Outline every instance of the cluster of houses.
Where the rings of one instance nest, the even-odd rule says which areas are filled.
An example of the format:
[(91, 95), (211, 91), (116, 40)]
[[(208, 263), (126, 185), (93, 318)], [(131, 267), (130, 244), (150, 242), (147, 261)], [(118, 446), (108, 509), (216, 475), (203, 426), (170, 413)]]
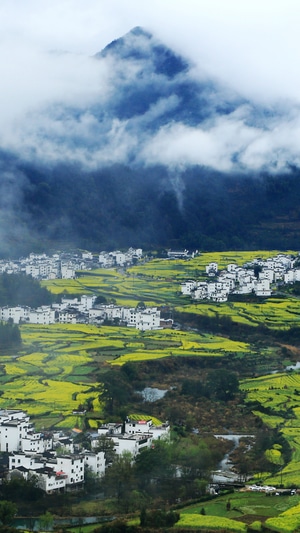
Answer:
[(61, 302), (39, 307), (35, 309), (25, 306), (20, 306), (10, 307), (8, 306), (0, 307), (0, 321), (10, 321), (16, 324), (26, 323), (47, 325), (57, 323), (73, 324), (82, 323), (100, 325), (108, 322), (118, 325), (133, 327), (142, 331), (159, 329), (168, 326), (160, 317), (160, 311), (155, 307), (141, 307), (131, 308), (111, 304), (105, 305), (95, 305), (96, 296), (88, 295), (83, 295), (79, 298), (62, 298)]
[(99, 440), (101, 436), (111, 440), (116, 454), (121, 454), (125, 451), (131, 452), (133, 461), (142, 448), (153, 446), (153, 441), (159, 439), (170, 439), (170, 427), (168, 423), (156, 427), (151, 420), (144, 420), (136, 421), (128, 419), (123, 424), (110, 424), (100, 427), (97, 432), (89, 434), (91, 446), (91, 450), (81, 450), (79, 446), (75, 444), (73, 438), (65, 436), (60, 432), (35, 432), (34, 428), (28, 415), (22, 410), (0, 410), (0, 452), (8, 452), (8, 469), (6, 474), (8, 479), (21, 476), (27, 480), (34, 476), (38, 487), (47, 493), (52, 493), (80, 487), (84, 484), (87, 467), (98, 477), (105, 475), (105, 471), (108, 466), (104, 452), (99, 450)]
[(236, 264), (228, 264), (226, 269), (219, 271), (217, 263), (213, 262), (206, 266), (206, 276), (212, 280), (201, 281), (191, 280), (186, 281), (181, 284), (181, 294), (190, 296), (195, 300), (210, 300), (216, 302), (227, 302), (229, 294), (238, 294), (240, 295), (253, 294), (260, 297), (267, 297), (272, 295), (272, 284), (276, 283), (286, 284), (293, 283), (300, 280), (300, 267), (295, 266), (298, 264), (297, 258), (287, 254), (279, 254), (274, 257), (269, 258), (265, 260), (261, 259), (256, 259), (243, 265), (242, 267)]
[(44, 254), (37, 254), (31, 253), (28, 257), (17, 260), (0, 260), (0, 274), (3, 273), (13, 274), (24, 273), (38, 280), (65, 279), (75, 279), (77, 271), (88, 270), (99, 267), (105, 268), (130, 266), (143, 257), (142, 249), (129, 248), (126, 252), (117, 251), (109, 252), (102, 251), (97, 255), (87, 251), (80, 253), (56, 253), (51, 256)]

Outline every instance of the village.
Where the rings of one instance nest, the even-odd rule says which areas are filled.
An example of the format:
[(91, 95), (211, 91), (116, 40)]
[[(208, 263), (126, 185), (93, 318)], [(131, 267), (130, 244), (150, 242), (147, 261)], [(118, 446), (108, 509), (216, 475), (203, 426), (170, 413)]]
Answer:
[[(27, 306), (18, 305), (14, 307), (6, 306), (0, 308), (0, 321), (11, 321), (15, 324), (27, 323), (47, 325), (57, 323), (72, 324), (76, 323), (95, 324), (99, 325), (105, 322), (109, 321), (115, 324), (133, 327), (142, 331), (158, 329), (165, 325), (165, 321), (161, 320), (159, 310), (155, 307), (147, 308), (143, 307), (131, 308), (113, 305), (96, 305), (96, 296), (84, 295), (79, 298), (62, 298), (60, 303), (42, 306), (34, 309)], [(38, 280), (61, 279), (75, 279), (77, 271), (90, 270), (97, 267), (108, 268), (124, 268), (133, 264), (142, 258), (142, 249), (129, 248), (127, 252), (116, 251), (110, 252), (101, 252), (97, 258), (92, 252), (73, 253), (75, 254), (60, 253), (54, 254), (50, 257), (45, 254), (31, 254), (26, 258), (15, 261), (0, 260), (0, 272), (8, 274), (18, 274), (22, 273)]]
[(181, 284), (181, 293), (186, 296), (190, 296), (194, 300), (210, 300), (216, 302), (227, 302), (229, 295), (241, 295), (254, 294), (259, 297), (268, 297), (272, 295), (272, 285), (276, 284), (279, 285), (290, 284), (300, 281), (300, 268), (298, 259), (288, 254), (279, 254), (274, 257), (269, 258), (265, 260), (257, 259), (243, 265), (242, 267), (236, 264), (228, 264), (226, 269), (222, 269), (219, 273), (217, 263), (213, 262), (206, 266), (206, 275), (212, 281), (202, 281), (190, 280), (186, 281)]
[(98, 479), (105, 475), (106, 468), (110, 467), (110, 462), (106, 459), (104, 451), (99, 451), (99, 438), (110, 440), (115, 455), (121, 455), (125, 452), (130, 452), (133, 461), (141, 450), (153, 446), (153, 441), (163, 439), (170, 440), (170, 425), (166, 423), (156, 427), (151, 419), (135, 421), (128, 418), (122, 423), (110, 423), (99, 427), (98, 431), (84, 433), (90, 444), (88, 449), (83, 448), (80, 444), (76, 443), (76, 437), (81, 431), (77, 429), (73, 431), (74, 435), (66, 435), (60, 431), (35, 432), (34, 428), (27, 413), (21, 410), (0, 410), (0, 452), (6, 452), (7, 462), (4, 466), (2, 474), (6, 479), (11, 480), (17, 477), (22, 477), (27, 480), (34, 478), (38, 487), (48, 494), (76, 489), (83, 487), (87, 470), (88, 468)]
[[(218, 264), (214, 262), (208, 264), (205, 270), (208, 280), (203, 281), (189, 280), (182, 282), (180, 288), (182, 295), (189, 296), (194, 300), (208, 300), (221, 303), (228, 301), (229, 295), (244, 295), (253, 294), (259, 297), (270, 297), (275, 286), (295, 283), (300, 280), (300, 269), (298, 258), (287, 254), (282, 253), (264, 260), (258, 258), (241, 266), (234, 263), (228, 264), (226, 269), (218, 270)], [(160, 310), (156, 307), (139, 306), (131, 308), (113, 304), (99, 304), (95, 295), (83, 295), (79, 298), (62, 297), (61, 302), (42, 306), (34, 309), (26, 306), (19, 305), (14, 307), (6, 306), (0, 308), (0, 321), (12, 321), (15, 325), (24, 323), (49, 325), (56, 323), (72, 324), (81, 323), (99, 325), (106, 323), (135, 328), (142, 331), (155, 330), (167, 327), (172, 327), (172, 320), (162, 320), (160, 314)], [(101, 252), (97, 258), (90, 252), (83, 252), (79, 254), (56, 254), (52, 256), (31, 254), (27, 257), (16, 262), (0, 260), (0, 271), (7, 274), (18, 273), (24, 273), (38, 280), (59, 278), (68, 279), (74, 279), (79, 270), (90, 270), (97, 267), (108, 268), (125, 268), (133, 264), (143, 257), (142, 249), (129, 248), (127, 252)], [(180, 259), (189, 260), (199, 251), (192, 254), (185, 250), (182, 252), (168, 251), (168, 260)]]
[(44, 253), (40, 254), (31, 253), (28, 257), (22, 258), (18, 260), (0, 260), (0, 274), (6, 273), (9, 274), (18, 274), (22, 273), (29, 275), (38, 280), (65, 279), (75, 279), (77, 271), (84, 270), (90, 270), (93, 268), (104, 268), (123, 267), (132, 265), (143, 256), (142, 249), (129, 248), (127, 252), (115, 251), (109, 252), (103, 251), (96, 255), (88, 251), (71, 253), (63, 252), (54, 253), (51, 257)]

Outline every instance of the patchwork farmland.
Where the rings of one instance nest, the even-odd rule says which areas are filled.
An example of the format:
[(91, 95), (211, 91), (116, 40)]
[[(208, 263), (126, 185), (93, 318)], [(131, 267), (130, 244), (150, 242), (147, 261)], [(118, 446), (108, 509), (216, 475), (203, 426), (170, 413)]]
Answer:
[[(0, 395), (0, 407), (22, 407), (32, 417), (37, 428), (47, 427), (80, 428), (84, 419), (73, 412), (81, 405), (92, 405), (95, 416), (101, 418), (102, 407), (98, 400), (101, 389), (101, 372), (110, 367), (120, 367), (126, 363), (152, 361), (170, 358), (206, 358), (220, 359), (230, 357), (262, 369), (267, 373), (268, 364), (280, 351), (278, 342), (270, 342), (271, 334), (299, 327), (300, 315), (298, 297), (287, 294), (275, 293), (274, 297), (253, 302), (239, 301), (222, 303), (202, 302), (191, 303), (190, 299), (180, 294), (179, 288), (181, 280), (204, 276), (206, 263), (216, 261), (222, 267), (231, 262), (243, 263), (259, 256), (265, 258), (276, 253), (259, 251), (234, 253), (203, 254), (187, 261), (177, 260), (154, 259), (143, 264), (128, 268), (126, 272), (104, 269), (87, 272), (80, 272), (75, 280), (53, 280), (42, 283), (54, 294), (74, 295), (95, 294), (121, 305), (136, 306), (141, 300), (148, 306), (158, 306), (172, 314), (187, 317), (206, 317), (216, 321), (223, 317), (231, 320), (233, 327), (227, 335), (197, 328), (172, 329), (143, 332), (131, 328), (103, 325), (99, 327), (83, 324), (21, 325), (22, 349), (18, 354), (3, 354), (1, 358)], [(271, 428), (278, 428), (292, 447), (292, 461), (275, 476), (266, 473), (266, 478), (275, 484), (281, 481), (287, 485), (299, 480), (297, 462), (300, 456), (300, 443), (298, 436), (300, 409), (298, 399), (300, 381), (297, 372), (261, 376), (241, 381), (241, 389), (249, 406), (253, 406), (253, 413)], [(282, 364), (290, 364), (298, 352), (295, 346), (292, 353), (288, 348)], [(262, 325), (270, 332), (268, 339), (262, 342), (256, 333)], [(234, 334), (234, 325), (247, 327), (247, 336)], [(91, 427), (97, 427), (97, 420), (91, 420)], [(270, 456), (275, 459), (276, 453), (270, 450)], [(262, 360), (268, 361), (263, 368)], [(253, 339), (249, 332), (254, 331)]]

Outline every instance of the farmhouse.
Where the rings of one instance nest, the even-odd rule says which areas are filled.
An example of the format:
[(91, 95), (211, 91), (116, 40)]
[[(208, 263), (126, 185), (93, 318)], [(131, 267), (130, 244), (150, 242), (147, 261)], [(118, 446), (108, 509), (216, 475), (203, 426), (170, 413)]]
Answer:
[[(114, 449), (117, 454), (121, 454), (125, 451), (129, 451), (135, 457), (144, 448), (148, 448), (152, 446), (153, 440), (157, 440), (164, 439), (169, 440), (170, 436), (170, 426), (168, 422), (161, 425), (154, 425), (152, 419), (146, 420), (134, 420), (127, 418), (123, 424), (110, 424), (101, 426), (98, 429), (98, 435), (104, 435), (110, 438), (114, 443)], [(98, 445), (98, 440), (96, 437), (91, 445), (95, 447)]]
[(138, 421), (127, 418), (125, 422), (125, 426), (124, 429), (125, 433), (130, 434), (151, 434), (155, 440), (164, 439), (170, 439), (170, 426), (168, 422), (161, 425), (154, 425), (152, 419), (146, 420), (138, 420)]

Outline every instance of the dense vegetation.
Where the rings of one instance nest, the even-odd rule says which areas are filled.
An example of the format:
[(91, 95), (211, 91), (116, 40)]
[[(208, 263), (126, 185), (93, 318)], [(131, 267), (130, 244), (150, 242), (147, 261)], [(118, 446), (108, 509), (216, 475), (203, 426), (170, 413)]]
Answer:
[(53, 300), (53, 296), (46, 288), (42, 287), (38, 281), (29, 276), (18, 274), (10, 274), (4, 273), (0, 275), (0, 306), (11, 306), (11, 307), (20, 305), (35, 308), (44, 305), (50, 304)]
[(11, 323), (4, 323), (0, 322), (0, 354), (7, 351), (15, 350), (19, 350), (21, 346), (21, 337), (20, 330), (18, 326)]
[(15, 242), (13, 254), (24, 253), (27, 241), (27, 253), (33, 249), (44, 251), (46, 247), (78, 246), (88, 249), (114, 249), (131, 245), (149, 249), (185, 247), (204, 250), (293, 248), (298, 249), (299, 211), (296, 206), (300, 193), (299, 176), (296, 170), (282, 177), (258, 176), (233, 176), (223, 175), (197, 166), (183, 171), (178, 175), (172, 177), (172, 172), (162, 167), (150, 168), (131, 168), (117, 165), (90, 173), (83, 173), (74, 167), (57, 167), (51, 170), (22, 165), (22, 171), (31, 185), (24, 192), (24, 210), (27, 214), (27, 223), (30, 227), (30, 239)]

